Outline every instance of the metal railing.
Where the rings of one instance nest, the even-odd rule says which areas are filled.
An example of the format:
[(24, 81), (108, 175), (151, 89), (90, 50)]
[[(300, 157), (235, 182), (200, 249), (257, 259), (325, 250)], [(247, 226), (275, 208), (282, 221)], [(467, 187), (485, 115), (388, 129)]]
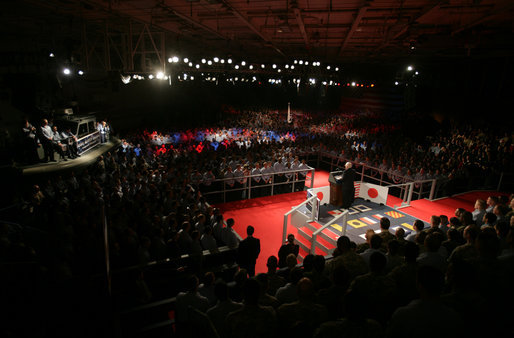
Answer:
[(390, 188), (395, 188), (390, 190), (389, 194), (401, 198), (405, 203), (409, 204), (413, 198), (418, 199), (427, 198), (431, 201), (436, 197), (437, 179), (416, 180), (402, 175), (394, 174), (391, 176), (390, 170), (386, 171), (376, 167), (371, 166), (325, 152), (320, 154), (320, 162), (330, 165), (330, 170), (341, 167), (347, 162), (351, 162), (358, 176), (360, 176), (360, 182), (371, 183)]
[[(286, 192), (294, 192), (297, 185), (303, 182), (305, 187), (312, 188), (314, 183), (315, 168), (309, 167), (309, 169), (302, 169), (270, 173), (251, 175), (247, 175), (239, 177), (227, 178), (220, 178), (212, 181), (211, 186), (221, 185), (222, 189), (213, 191), (202, 192), (204, 196), (215, 195), (217, 194), (222, 196), (222, 201), (227, 202), (227, 194), (238, 192), (241, 192), (242, 199), (252, 199), (252, 192), (254, 192), (258, 189), (265, 189), (269, 188), (272, 196), (276, 194), (276, 187), (290, 185), (290, 191)], [(293, 178), (294, 179), (280, 182), (275, 181), (278, 175), (285, 175), (287, 174), (293, 174)], [(254, 177), (260, 177), (262, 182), (262, 176), (271, 176), (271, 182), (264, 184), (255, 182)], [(237, 183), (241, 187), (232, 188), (227, 182), (231, 181)], [(300, 178), (303, 176), (299, 173), (303, 173), (306, 172), (305, 178)], [(200, 183), (200, 187), (207, 187), (201, 183)], [(242, 184), (241, 181), (245, 181)]]
[[(290, 215), (294, 212), (298, 211), (302, 206), (312, 202), (319, 203), (319, 200), (315, 194), (298, 205), (292, 208), (291, 210), (284, 214), (283, 227), (282, 243), (286, 242), (287, 234), (287, 230), (289, 215)], [(316, 219), (316, 215), (317, 205), (313, 205), (312, 209), (311, 216), (309, 219), (310, 223)]]

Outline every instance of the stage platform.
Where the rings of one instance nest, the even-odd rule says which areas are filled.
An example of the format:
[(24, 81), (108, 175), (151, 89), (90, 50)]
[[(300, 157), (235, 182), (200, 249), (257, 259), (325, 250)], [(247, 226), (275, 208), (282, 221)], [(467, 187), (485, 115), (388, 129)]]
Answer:
[(79, 158), (73, 159), (68, 159), (65, 161), (59, 159), (60, 156), (56, 153), (54, 155), (56, 162), (41, 163), (30, 165), (15, 165), (15, 168), (22, 172), (22, 176), (27, 176), (43, 174), (80, 169), (88, 166), (96, 162), (99, 156), (104, 154), (109, 151), (115, 150), (122, 142), (116, 138), (112, 138), (111, 140), (103, 144), (99, 144), (83, 153)]
[[(381, 218), (385, 217), (389, 218), (391, 225), (389, 231), (393, 233), (400, 227), (404, 229), (407, 234), (413, 231), (412, 224), (416, 219), (406, 213), (382, 204), (377, 204), (358, 197), (348, 210), (346, 234), (351, 240), (358, 244), (365, 242), (365, 234), (368, 229), (374, 229), (377, 233), (380, 229), (379, 223)], [(292, 214), (289, 228), (295, 227), (297, 231), (297, 241), (300, 245), (304, 254), (307, 254), (311, 248), (311, 240), (313, 232), (330, 223), (337, 216), (343, 213), (346, 210), (329, 204), (324, 204), (319, 206), (319, 213), (318, 220), (313, 222), (307, 221), (311, 213), (306, 204), (302, 206), (296, 211), (304, 215)], [(336, 246), (337, 239), (343, 235), (344, 220), (342, 218), (331, 224), (318, 235), (315, 254), (330, 255)]]

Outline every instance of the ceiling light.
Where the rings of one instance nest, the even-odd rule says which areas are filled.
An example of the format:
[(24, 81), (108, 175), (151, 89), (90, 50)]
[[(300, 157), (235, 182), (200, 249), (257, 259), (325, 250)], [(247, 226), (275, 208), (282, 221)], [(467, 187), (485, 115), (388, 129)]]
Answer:
[(219, 62), (219, 58), (218, 57), (215, 57), (213, 58), (214, 62), (217, 62), (215, 63)]
[(69, 68), (65, 68), (64, 67), (63, 72), (65, 75), (70, 75), (71, 72)]

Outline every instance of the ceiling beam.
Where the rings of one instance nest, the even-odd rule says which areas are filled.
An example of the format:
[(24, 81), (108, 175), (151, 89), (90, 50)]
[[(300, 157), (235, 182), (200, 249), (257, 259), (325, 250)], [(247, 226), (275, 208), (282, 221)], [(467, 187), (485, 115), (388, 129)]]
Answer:
[(395, 40), (407, 32), (409, 28), (411, 28), (417, 21), (421, 20), (431, 14), (440, 9), (441, 5), (446, 1), (438, 1), (435, 5), (426, 7), (421, 10), (418, 15), (412, 17), (407, 24), (403, 24), (400, 30), (392, 37), (386, 36), (385, 40), (382, 45), (377, 48), (377, 51), (389, 45), (393, 41)]
[(300, 9), (296, 7), (294, 9), (294, 13), (301, 32), (303, 38), (305, 42), (306, 49), (309, 50), (310, 48), (309, 38), (308, 38), (303, 20)]
[(508, 11), (510, 11), (513, 7), (514, 9), (514, 2), (509, 2), (509, 4), (499, 8), (498, 7), (494, 9), (488, 13), (484, 16), (472, 22), (462, 26), (452, 32), (451, 35), (453, 36), (463, 31), (471, 28), (487, 21), (494, 19), (498, 16), (504, 14)]
[(270, 39), (264, 35), (245, 17), (238, 11), (229, 4), (224, 0), (220, 0), (230, 12), (249, 27), (249, 28), (263, 40), (267, 43), (278, 53), (285, 57), (287, 56), (277, 47), (272, 43), (271, 39)]
[(178, 17), (179, 18), (184, 20), (207, 31), (224, 40), (228, 40), (229, 38), (223, 35), (216, 30), (199, 22), (188, 16), (180, 13), (175, 10), (163, 5), (160, 5), (172, 14)]
[(344, 40), (338, 53), (340, 56), (347, 45), (349, 41), (358, 27), (360, 23), (368, 8), (368, 6), (367, 2), (364, 2), (363, 6), (361, 6), (353, 22), (351, 27)]

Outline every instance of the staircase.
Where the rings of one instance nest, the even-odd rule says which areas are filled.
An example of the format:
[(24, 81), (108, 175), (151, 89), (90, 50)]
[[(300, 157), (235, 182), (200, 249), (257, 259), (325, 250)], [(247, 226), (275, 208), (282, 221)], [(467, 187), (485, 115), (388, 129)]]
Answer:
[(319, 233), (315, 242), (313, 242), (313, 233), (322, 227), (317, 221), (304, 223), (305, 225), (297, 228), (298, 235), (296, 241), (300, 247), (299, 260), (303, 261), (303, 259), (307, 254), (311, 253), (311, 245), (314, 245), (314, 254), (326, 256), (331, 255), (333, 250), (337, 244), (337, 240), (339, 236), (328, 227)]

